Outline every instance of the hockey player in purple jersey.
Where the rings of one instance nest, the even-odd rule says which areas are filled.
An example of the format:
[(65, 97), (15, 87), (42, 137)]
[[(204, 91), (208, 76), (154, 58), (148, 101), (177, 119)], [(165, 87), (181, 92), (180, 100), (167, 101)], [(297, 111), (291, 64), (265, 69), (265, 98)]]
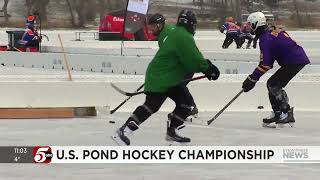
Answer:
[(260, 58), (260, 62), (259, 64), (252, 74), (247, 77), (242, 86), (244, 92), (247, 92), (254, 88), (255, 84), (263, 74), (273, 67), (275, 60), (281, 67), (267, 80), (267, 87), (270, 101), (273, 111), (271, 117), (263, 119), (263, 126), (268, 128), (271, 123), (275, 123), (281, 127), (285, 124), (289, 124), (292, 126), (295, 121), (293, 114), (293, 108), (290, 108), (288, 101), (288, 97), (286, 93), (283, 89), (296, 74), (306, 65), (310, 63), (310, 62), (303, 48), (296, 43), (288, 34), (286, 31), (268, 28), (264, 14), (261, 12), (256, 12), (249, 15), (248, 20), (252, 31), (259, 39), (259, 44), (261, 53)]

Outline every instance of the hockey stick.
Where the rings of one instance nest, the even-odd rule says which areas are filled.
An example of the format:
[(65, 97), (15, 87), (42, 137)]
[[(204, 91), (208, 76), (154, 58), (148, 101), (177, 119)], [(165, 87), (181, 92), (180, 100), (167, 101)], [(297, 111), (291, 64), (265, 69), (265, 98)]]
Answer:
[[(111, 113), (109, 114), (112, 114), (117, 111), (120, 107), (128, 101), (132, 96), (127, 97), (122, 103), (121, 103), (115, 108), (109, 112)], [(143, 88), (144, 86), (144, 84), (143, 84), (134, 92), (137, 92)]]
[(60, 42), (61, 47), (63, 55), (64, 55), (64, 58), (68, 73), (68, 80), (71, 81), (72, 81), (72, 77), (71, 72), (69, 67), (69, 63), (66, 55), (65, 49), (64, 49), (60, 34), (58, 34), (58, 38)]
[(144, 91), (129, 92), (124, 91), (112, 83), (110, 83), (113, 88), (120, 93), (126, 96), (132, 97), (133, 96), (145, 93)]
[[(124, 95), (127, 96), (131, 97), (134, 96), (145, 93), (145, 91), (131, 92), (127, 92), (122, 90), (118, 87), (112, 83), (111, 84), (111, 85), (115, 90)], [(204, 76), (194, 77), (196, 78), (191, 78), (183, 80), (178, 84), (180, 84), (193, 81), (205, 78), (207, 76), (202, 75)]]
[(24, 52), (19, 49), (15, 47), (12, 47), (19, 52)]
[(45, 37), (47, 41), (50, 41), (48, 36), (45, 34), (41, 34), (39, 35)]
[(208, 121), (207, 122), (208, 126), (209, 125), (223, 112), (229, 105), (233, 103), (233, 101), (234, 101), (245, 91), (243, 89), (238, 93), (237, 94), (234, 98), (233, 97), (231, 101), (227, 103), (228, 104), (224, 106), (213, 118)]

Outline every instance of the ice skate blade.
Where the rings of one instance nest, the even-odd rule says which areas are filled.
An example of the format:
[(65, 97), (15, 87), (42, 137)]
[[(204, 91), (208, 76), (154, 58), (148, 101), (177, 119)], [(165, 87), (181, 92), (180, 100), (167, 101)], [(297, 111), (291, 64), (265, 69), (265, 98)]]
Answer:
[(262, 127), (267, 128), (276, 128), (276, 125), (275, 125), (271, 123), (264, 123), (263, 122)]
[(293, 122), (289, 122), (291, 123), (284, 123), (286, 124), (280, 123), (277, 124), (277, 128), (287, 128), (285, 127), (293, 128), (295, 123)]
[(117, 145), (122, 146), (129, 146), (127, 144), (122, 141), (118, 135), (114, 135), (112, 136), (111, 137), (111, 138)]
[(194, 114), (190, 116), (194, 118), (199, 118), (199, 115), (198, 114)]
[(192, 115), (188, 116), (185, 120), (185, 122), (191, 122), (198, 121), (198, 117), (199, 118), (197, 114), (196, 115)]
[(184, 142), (169, 141), (167, 139), (167, 145), (170, 146), (189, 146), (191, 142), (186, 142), (182, 143)]
[(187, 125), (199, 125), (206, 126), (207, 124), (207, 122), (203, 120), (202, 120), (199, 118), (191, 118), (190, 116), (183, 122)]

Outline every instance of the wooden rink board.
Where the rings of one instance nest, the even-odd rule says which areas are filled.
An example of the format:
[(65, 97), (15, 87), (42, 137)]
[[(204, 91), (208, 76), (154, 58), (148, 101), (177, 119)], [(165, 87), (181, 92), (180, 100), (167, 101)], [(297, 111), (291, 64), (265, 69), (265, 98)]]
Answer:
[(96, 112), (95, 107), (80, 107), (82, 108), (76, 107), (68, 107), (64, 108), (1, 108), (0, 111), (0, 119), (32, 119), (53, 118), (74, 118), (79, 117), (96, 116)]

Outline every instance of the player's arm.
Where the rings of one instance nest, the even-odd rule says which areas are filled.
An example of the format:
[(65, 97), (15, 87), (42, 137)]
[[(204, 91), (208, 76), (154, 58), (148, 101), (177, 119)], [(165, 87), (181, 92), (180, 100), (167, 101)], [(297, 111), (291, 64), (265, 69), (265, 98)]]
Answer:
[(192, 36), (190, 35), (177, 35), (176, 37), (176, 41), (177, 55), (179, 56), (180, 62), (188, 72), (201, 72), (205, 74), (209, 80), (215, 80), (219, 77), (220, 73), (217, 67), (216, 67), (208, 60), (204, 59), (203, 55), (202, 54), (199, 50)]
[(228, 23), (224, 23), (220, 28), (220, 32), (222, 33), (226, 30), (228, 29), (229, 24)]
[(260, 43), (261, 54), (260, 57), (260, 62), (258, 66), (255, 69), (252, 74), (249, 75), (243, 83), (242, 87), (245, 93), (246, 92), (247, 92), (254, 88), (255, 84), (259, 81), (260, 77), (262, 77), (267, 71), (271, 69), (273, 64), (274, 60), (271, 55), (270, 49), (268, 45), (263, 43)]
[(177, 34), (175, 37), (177, 55), (179, 56), (179, 60), (186, 70), (190, 72), (203, 72), (208, 69), (208, 64), (204, 58), (202, 54), (198, 49), (194, 40), (191, 34)]
[(262, 76), (273, 67), (274, 60), (272, 57), (272, 56), (268, 42), (262, 41), (260, 41), (260, 52), (261, 50), (260, 57), (260, 61), (259, 65), (258, 65), (250, 76), (255, 80), (258, 81), (260, 78)]

